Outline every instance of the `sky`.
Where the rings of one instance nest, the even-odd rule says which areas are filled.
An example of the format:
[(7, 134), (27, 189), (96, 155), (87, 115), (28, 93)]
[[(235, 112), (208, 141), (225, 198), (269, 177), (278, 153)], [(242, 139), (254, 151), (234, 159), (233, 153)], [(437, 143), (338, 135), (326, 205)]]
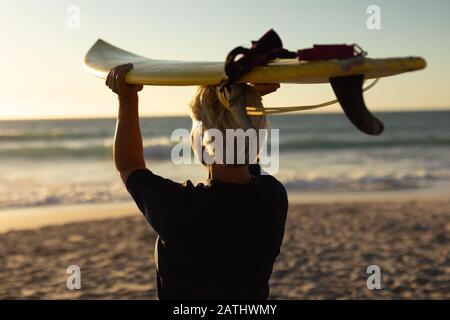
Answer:
[[(178, 1), (130, 0), (126, 1), (104, 0), (0, 0), (1, 71), (0, 84), (0, 119), (95, 117), (114, 117), (117, 112), (117, 98), (104, 84), (102, 80), (91, 76), (82, 66), (83, 57), (93, 43), (100, 38), (127, 50), (152, 58), (186, 60), (223, 61), (229, 51), (239, 45), (249, 46), (251, 40), (255, 40), (272, 27), (282, 37), (284, 46), (291, 50), (309, 47), (315, 44), (358, 43), (373, 57), (423, 56), (429, 64), (426, 70), (384, 79), (364, 96), (372, 111), (393, 111), (450, 109), (450, 43), (449, 39), (450, 23), (450, 1), (444, 0), (419, 1), (413, 0), (370, 0), (316, 1), (288, 0), (268, 1), (264, 0), (230, 1), (202, 0)], [(140, 96), (140, 111), (142, 116), (187, 115), (189, 102), (195, 87), (164, 87), (146, 86)], [(283, 106), (315, 104), (334, 98), (329, 85), (282, 85), (280, 90), (264, 99), (266, 106)], [(381, 30), (368, 30), (366, 23), (369, 15), (366, 11), (369, 5), (377, 5), (381, 10)], [(80, 9), (80, 28), (67, 27), (73, 16), (72, 5)], [(339, 105), (323, 109), (317, 112), (339, 112)]]

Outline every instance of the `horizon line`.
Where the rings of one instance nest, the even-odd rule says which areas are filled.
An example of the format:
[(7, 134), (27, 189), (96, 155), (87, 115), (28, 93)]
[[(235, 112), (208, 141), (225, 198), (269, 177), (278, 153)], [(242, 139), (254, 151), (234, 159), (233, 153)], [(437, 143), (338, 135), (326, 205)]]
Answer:
[[(78, 116), (69, 116), (67, 117), (63, 116), (47, 117), (49, 116), (37, 117), (30, 117), (12, 118), (0, 119), (0, 122), (17, 121), (39, 121), (62, 120), (99, 120), (116, 119), (117, 116), (102, 115), (98, 116), (93, 116), (87, 115), (85, 116), (82, 115)], [(373, 112), (374, 114), (387, 113), (404, 113), (437, 112), (450, 112), (450, 107), (444, 108), (422, 109), (407, 109), (389, 110), (377, 111)], [(277, 114), (274, 116), (284, 116), (304, 114), (315, 115), (338, 114), (344, 113), (343, 111), (339, 112), (334, 111), (324, 112), (305, 111), (301, 112), (297, 111), (297, 112)], [(187, 114), (176, 114), (160, 115), (143, 115), (138, 118), (172, 118), (191, 117)]]

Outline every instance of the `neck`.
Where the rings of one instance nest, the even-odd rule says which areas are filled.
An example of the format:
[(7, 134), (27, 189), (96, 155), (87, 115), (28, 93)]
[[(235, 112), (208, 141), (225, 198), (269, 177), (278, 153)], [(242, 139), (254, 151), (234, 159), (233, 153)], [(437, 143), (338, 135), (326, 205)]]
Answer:
[(233, 183), (244, 184), (249, 182), (252, 178), (248, 169), (248, 166), (244, 165), (240, 166), (226, 166), (222, 164), (214, 164), (209, 167), (209, 178), (218, 180), (224, 182), (229, 183)]

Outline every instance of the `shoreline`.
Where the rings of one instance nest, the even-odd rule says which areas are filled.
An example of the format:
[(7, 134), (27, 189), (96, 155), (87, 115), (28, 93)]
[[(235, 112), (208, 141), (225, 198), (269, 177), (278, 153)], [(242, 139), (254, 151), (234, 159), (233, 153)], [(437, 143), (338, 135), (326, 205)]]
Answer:
[(11, 231), (15, 231), (37, 229), (48, 226), (63, 225), (70, 223), (79, 222), (94, 221), (132, 216), (138, 212), (136, 205), (130, 201), (128, 202), (106, 203), (84, 204), (62, 205), (54, 205), (0, 210), (0, 234)]
[[(86, 204), (52, 205), (47, 205), (32, 207), (4, 209), (0, 209), (0, 234), (13, 231), (36, 229), (48, 226), (61, 225), (77, 222), (94, 221), (132, 216), (135, 215), (142, 216), (134, 202), (131, 200), (123, 202), (90, 203)], [(308, 205), (362, 203), (367, 203), (390, 202), (394, 203), (403, 202), (430, 202), (450, 199), (450, 190), (443, 191), (441, 187), (424, 189), (368, 192), (335, 192), (331, 193), (321, 192), (288, 192), (290, 205)]]

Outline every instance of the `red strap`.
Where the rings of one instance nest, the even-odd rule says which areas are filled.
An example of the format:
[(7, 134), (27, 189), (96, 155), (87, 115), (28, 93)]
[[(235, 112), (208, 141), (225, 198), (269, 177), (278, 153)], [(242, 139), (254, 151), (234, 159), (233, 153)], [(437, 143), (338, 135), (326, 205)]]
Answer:
[(346, 59), (351, 58), (364, 53), (365, 52), (358, 52), (359, 46), (355, 45), (347, 45), (343, 44), (341, 45), (314, 45), (314, 47), (300, 50), (298, 50), (298, 59), (306, 61), (326, 60), (335, 59)]

